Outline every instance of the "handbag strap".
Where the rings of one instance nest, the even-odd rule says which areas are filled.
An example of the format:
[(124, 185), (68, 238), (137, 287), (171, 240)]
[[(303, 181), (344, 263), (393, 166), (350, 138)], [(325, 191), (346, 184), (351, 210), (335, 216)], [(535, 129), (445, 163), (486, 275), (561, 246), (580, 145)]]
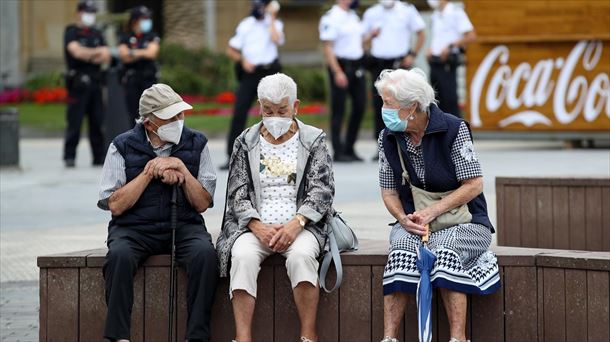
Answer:
[(397, 151), (399, 156), (400, 162), (402, 169), (402, 185), (405, 185), (405, 180), (411, 186), (409, 175), (405, 166), (405, 164), (403, 154), (400, 145), (398, 141), (398, 138), (395, 139), (397, 146)]
[[(323, 259), (320, 269), (319, 282), (321, 287), (325, 292), (329, 293), (337, 289), (341, 285), (343, 276), (342, 265), (340, 254), (336, 240), (334, 234), (331, 229), (329, 236), (330, 252), (326, 253)], [(334, 263), (336, 271), (336, 280), (334, 286), (329, 290), (326, 286), (326, 278), (328, 270), (329, 270), (331, 261)]]

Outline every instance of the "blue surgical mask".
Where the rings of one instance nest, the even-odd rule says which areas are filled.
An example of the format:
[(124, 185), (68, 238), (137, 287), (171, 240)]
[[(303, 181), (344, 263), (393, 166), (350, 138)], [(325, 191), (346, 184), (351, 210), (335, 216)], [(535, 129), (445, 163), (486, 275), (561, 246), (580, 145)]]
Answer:
[(400, 119), (399, 114), (399, 109), (395, 109), (387, 108), (383, 107), (381, 110), (382, 116), (383, 121), (388, 129), (394, 132), (405, 132), (408, 125), (408, 121), (404, 121)]
[(142, 19), (139, 24), (141, 32), (143, 33), (147, 33), (151, 31), (153, 24), (151, 19)]

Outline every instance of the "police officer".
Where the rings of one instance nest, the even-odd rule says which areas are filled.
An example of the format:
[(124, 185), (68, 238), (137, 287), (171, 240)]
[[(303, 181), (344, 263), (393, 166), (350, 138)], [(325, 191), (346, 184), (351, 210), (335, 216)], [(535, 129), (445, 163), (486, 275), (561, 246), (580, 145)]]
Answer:
[(152, 19), (152, 11), (145, 6), (136, 6), (130, 12), (130, 16), (127, 27), (126, 34), (122, 35), (119, 45), (119, 56), (124, 66), (122, 81), (125, 92), (127, 108), (133, 124), (138, 117), (139, 99), (144, 90), (150, 87), (157, 82), (157, 75), (158, 71), (156, 60), (158, 55), (160, 38), (156, 33), (152, 31), (153, 24)]
[[(379, 0), (379, 3), (366, 10), (363, 16), (363, 22), (367, 35), (372, 39), (371, 44), (369, 67), (371, 72), (373, 103), (375, 126), (375, 141), (385, 126), (381, 116), (381, 110), (383, 102), (374, 85), (382, 70), (386, 69), (411, 68), (418, 53), (424, 44), (425, 36), (424, 32), (425, 24), (417, 9), (413, 5), (396, 0)], [(415, 32), (417, 38), (414, 48), (411, 48), (411, 39)]]
[(434, 9), (432, 16), (432, 28), (431, 41), (427, 56), (430, 67), (430, 75), (431, 83), (437, 92), (438, 106), (442, 111), (461, 117), (461, 113), (458, 104), (456, 71), (461, 62), (467, 44), (472, 43), (476, 38), (473, 26), (464, 10), (447, 0), (428, 0), (429, 6)]
[[(354, 10), (358, 6), (358, 1), (350, 0), (337, 0), (335, 5), (321, 17), (319, 28), (319, 37), (323, 44), (324, 57), (328, 67), (331, 95), (331, 136), (335, 162), (344, 162), (363, 161), (360, 157), (356, 155), (354, 148), (364, 111), (365, 106), (366, 90), (363, 60), (363, 50), (364, 28), (357, 14)], [(345, 138), (342, 139), (342, 128), (347, 94), (351, 97), (352, 111)]]
[(93, 165), (99, 166), (103, 165), (105, 154), (103, 131), (102, 127), (104, 119), (102, 99), (102, 74), (101, 65), (110, 62), (110, 54), (101, 32), (94, 27), (97, 9), (93, 0), (88, 0), (77, 3), (77, 23), (67, 26), (64, 35), (64, 53), (67, 66), (66, 84), (68, 93), (67, 116), (67, 126), (65, 136), (64, 153), (63, 157), (66, 167), (75, 167), (76, 150), (80, 137), (81, 124), (86, 113), (88, 117), (89, 136), (93, 157)]
[[(261, 0), (253, 0), (251, 14), (238, 24), (235, 35), (228, 42), (227, 55), (236, 62), (236, 73), (239, 84), (236, 94), (236, 100), (227, 145), (227, 156), (230, 157), (235, 139), (245, 128), (249, 110), (257, 95), (257, 86), (260, 80), (264, 77), (281, 71), (281, 67), (278, 57), (278, 46), (284, 44), (285, 38), (283, 31), (283, 24), (277, 17), (280, 5), (277, 1)], [(228, 163), (221, 167), (221, 169), (228, 169)]]

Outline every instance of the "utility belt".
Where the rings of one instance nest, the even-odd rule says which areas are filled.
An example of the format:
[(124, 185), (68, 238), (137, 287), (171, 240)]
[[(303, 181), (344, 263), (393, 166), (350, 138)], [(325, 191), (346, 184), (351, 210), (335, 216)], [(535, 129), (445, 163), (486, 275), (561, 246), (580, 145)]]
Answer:
[(150, 69), (140, 70), (132, 68), (124, 69), (121, 76), (121, 83), (124, 85), (130, 82), (135, 81), (144, 81), (144, 82), (148, 81), (154, 83), (158, 80), (159, 76), (158, 69)]
[(75, 69), (71, 69), (67, 71), (65, 76), (66, 86), (68, 89), (72, 89), (87, 88), (91, 86), (101, 86), (105, 84), (105, 72), (101, 71), (80, 71)]
[[(262, 64), (256, 65), (253, 73), (250, 74), (259, 74), (263, 73), (266, 74), (270, 74), (274, 73), (281, 72), (281, 64), (277, 58), (270, 63), (266, 64)], [(243, 68), (240, 62), (235, 62), (235, 74), (238, 81), (241, 81), (243, 77), (247, 74)]]
[(465, 64), (465, 54), (461, 52), (453, 52), (448, 55), (447, 59), (443, 61), (439, 56), (432, 56), (428, 58), (428, 62), (430, 66), (434, 66), (456, 68), (457, 66)]
[(364, 64), (364, 58), (357, 59), (353, 59), (337, 58), (337, 61), (343, 71), (346, 75), (354, 73), (356, 76), (361, 77), (359, 74), (363, 74)]
[(264, 64), (256, 65), (255, 72), (263, 72), (280, 70), (281, 66), (279, 62), (279, 59), (276, 58), (275, 60), (270, 63), (266, 64)]
[(368, 68), (373, 69), (371, 70), (378, 69), (399, 69), (405, 56), (402, 56), (394, 58), (387, 59), (383, 58), (378, 58), (371, 55), (369, 57)]

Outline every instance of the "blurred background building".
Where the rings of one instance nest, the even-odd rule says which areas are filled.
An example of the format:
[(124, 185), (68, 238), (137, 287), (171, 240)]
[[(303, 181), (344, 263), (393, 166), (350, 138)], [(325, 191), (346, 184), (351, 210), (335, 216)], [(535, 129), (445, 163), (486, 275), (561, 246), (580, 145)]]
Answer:
[[(1, 1), (0, 11), (2, 58), (2, 74), (5, 85), (14, 86), (20, 83), (28, 74), (55, 70), (64, 68), (62, 36), (66, 25), (73, 21), (77, 0), (22, 0), (20, 1)], [(154, 11), (154, 30), (167, 42), (179, 43), (189, 48), (205, 47), (218, 52), (222, 52), (240, 20), (250, 13), (250, 0), (112, 0), (96, 0), (99, 10), (98, 25), (106, 29), (106, 34), (110, 47), (116, 42), (116, 32), (127, 19), (127, 11), (134, 6), (144, 4)], [(318, 23), (321, 15), (332, 5), (333, 1), (317, 0), (282, 0), (280, 16), (285, 23), (286, 43), (281, 49), (283, 64), (302, 64), (313, 65), (322, 63), (322, 57), (319, 50)], [(412, 1), (420, 10), (429, 10), (425, 0)], [(363, 7), (374, 4), (375, 0), (361, 1)]]

